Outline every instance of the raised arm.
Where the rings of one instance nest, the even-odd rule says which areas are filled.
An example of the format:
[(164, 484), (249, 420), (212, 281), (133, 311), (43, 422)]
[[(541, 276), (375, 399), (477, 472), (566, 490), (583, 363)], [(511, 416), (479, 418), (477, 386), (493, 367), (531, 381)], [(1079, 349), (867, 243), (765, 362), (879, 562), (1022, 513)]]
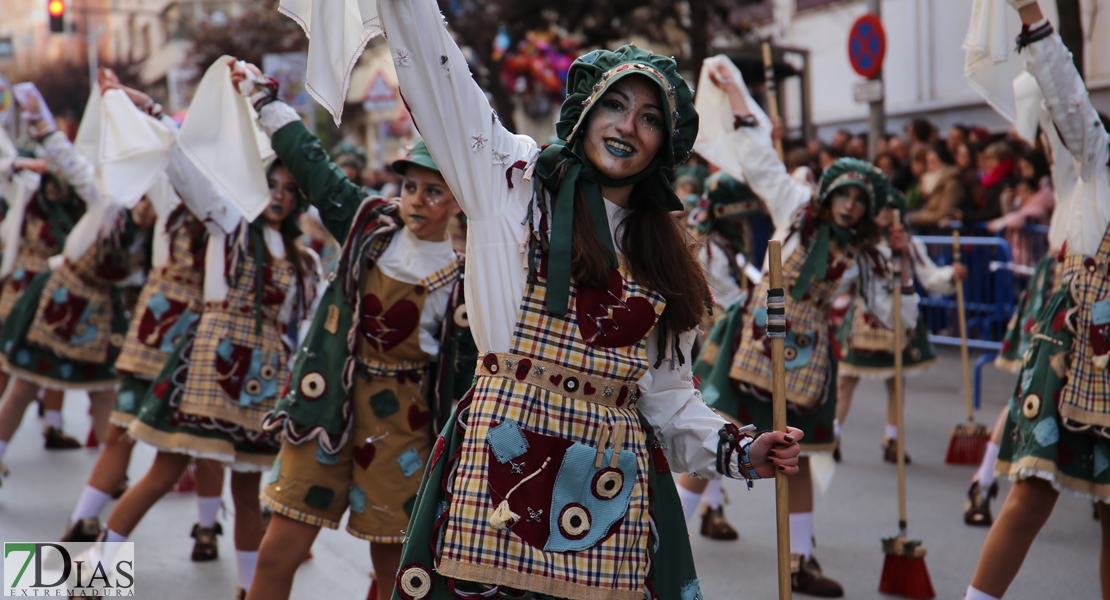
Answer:
[(538, 150), (535, 142), (526, 136), (515, 136), (502, 126), (483, 92), (471, 76), (465, 58), (447, 30), (435, 0), (380, 0), (380, 17), (390, 45), (404, 101), (444, 178), (469, 219), (480, 220), (500, 215), (512, 196), (506, 184), (506, 171), (519, 161), (529, 162)]
[(73, 188), (80, 197), (91, 207), (99, 202), (99, 195), (95, 183), (95, 173), (93, 165), (83, 156), (77, 152), (73, 145), (63, 133), (55, 130), (49, 133), (42, 139), (42, 143), (50, 160), (51, 167), (61, 175)]

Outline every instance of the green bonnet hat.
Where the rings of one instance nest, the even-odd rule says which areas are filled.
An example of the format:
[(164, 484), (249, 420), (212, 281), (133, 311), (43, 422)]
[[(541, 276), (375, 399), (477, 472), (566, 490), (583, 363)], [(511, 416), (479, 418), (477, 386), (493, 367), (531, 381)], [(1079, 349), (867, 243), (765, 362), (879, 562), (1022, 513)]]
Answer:
[(853, 186), (859, 187), (865, 192), (868, 205), (867, 215), (873, 219), (887, 203), (890, 186), (886, 176), (869, 162), (852, 158), (840, 158), (827, 168), (821, 176), (818, 194), (818, 203), (823, 206), (828, 202), (833, 192), (844, 187)]
[(402, 158), (394, 161), (391, 165), (391, 170), (402, 176), (410, 165), (414, 165), (422, 167), (438, 172), (441, 171), (431, 156), (424, 139), (419, 139), (410, 151)]
[[(556, 130), (559, 140), (546, 148), (537, 159), (536, 174), (545, 187), (557, 197), (553, 213), (548, 268), (547, 313), (556, 316), (563, 316), (567, 313), (570, 283), (572, 228), (576, 190), (580, 190), (590, 212), (595, 233), (608, 251), (610, 267), (618, 266), (600, 186), (619, 187), (650, 181), (654, 195), (671, 211), (684, 209), (661, 170), (671, 169), (686, 160), (692, 150), (698, 129), (698, 116), (693, 105), (693, 93), (678, 72), (674, 59), (648, 52), (629, 44), (614, 51), (598, 49), (576, 59), (569, 69), (567, 77), (567, 97), (562, 105)], [(667, 140), (649, 165), (641, 172), (628, 178), (613, 180), (600, 173), (586, 158), (583, 141), (590, 111), (614, 83), (630, 75), (645, 77), (657, 86), (662, 100)]]
[(760, 199), (745, 182), (737, 180), (722, 171), (709, 177), (706, 181), (705, 201), (699, 206), (698, 211), (704, 213), (695, 218), (699, 232), (706, 233), (715, 228), (722, 220), (742, 218), (765, 212)]

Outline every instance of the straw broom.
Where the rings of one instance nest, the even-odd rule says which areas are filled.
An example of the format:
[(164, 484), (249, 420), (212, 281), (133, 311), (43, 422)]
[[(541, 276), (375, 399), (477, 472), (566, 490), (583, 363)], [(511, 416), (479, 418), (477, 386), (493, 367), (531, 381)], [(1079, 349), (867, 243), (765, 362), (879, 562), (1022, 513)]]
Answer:
[[(785, 295), (782, 286), (781, 240), (771, 240), (768, 245), (769, 283), (767, 303), (767, 333), (772, 345), (772, 390), (773, 426), (776, 431), (787, 431), (785, 379)], [(791, 572), (792, 568), (789, 521), (789, 500), (787, 476), (783, 472), (775, 471), (779, 600), (792, 599)]]
[[(947, 464), (964, 465), (979, 465), (983, 458), (990, 436), (990, 430), (983, 424), (975, 422), (971, 380), (971, 371), (968, 346), (966, 314), (963, 283), (957, 281), (956, 288), (958, 320), (961, 343), (961, 356), (964, 384), (964, 390), (967, 412), (967, 422), (958, 425), (953, 429), (945, 461)], [(953, 263), (961, 262), (961, 251), (958, 231), (953, 231)]]
[[(935, 594), (924, 559), (926, 551), (920, 540), (909, 540), (907, 530), (907, 506), (906, 497), (903, 358), (902, 348), (904, 333), (901, 315), (902, 289), (907, 283), (902, 268), (902, 256), (894, 259), (893, 314), (894, 344), (893, 342), (896, 419), (898, 434), (896, 445), (897, 451), (898, 503), (899, 515), (899, 535), (892, 538), (883, 538), (882, 543), (885, 556), (879, 588), (880, 593), (896, 595), (916, 599), (934, 599)], [(900, 211), (895, 211), (894, 223), (900, 223)]]

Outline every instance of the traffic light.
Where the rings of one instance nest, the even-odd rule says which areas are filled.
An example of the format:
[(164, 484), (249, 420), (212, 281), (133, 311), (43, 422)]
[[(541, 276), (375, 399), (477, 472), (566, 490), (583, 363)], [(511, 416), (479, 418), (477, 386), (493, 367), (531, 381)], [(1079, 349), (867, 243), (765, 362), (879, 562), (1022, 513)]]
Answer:
[(51, 33), (65, 33), (65, 20), (66, 6), (64, 0), (48, 0), (48, 6), (47, 6), (50, 24), (50, 29)]

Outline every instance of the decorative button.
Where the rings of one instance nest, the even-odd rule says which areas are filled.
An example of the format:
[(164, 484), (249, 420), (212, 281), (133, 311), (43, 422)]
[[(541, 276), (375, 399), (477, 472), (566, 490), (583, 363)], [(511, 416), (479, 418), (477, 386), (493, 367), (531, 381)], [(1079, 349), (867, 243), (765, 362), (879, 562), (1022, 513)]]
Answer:
[(600, 471), (594, 476), (592, 484), (592, 491), (594, 496), (603, 500), (608, 500), (617, 496), (622, 491), (624, 479), (623, 473), (619, 469), (611, 468), (607, 468)]
[(1042, 400), (1037, 394), (1028, 394), (1022, 402), (1022, 413), (1024, 417), (1030, 420), (1036, 419), (1040, 414), (1042, 406)]
[(566, 391), (572, 393), (576, 392), (579, 388), (579, 381), (574, 377), (567, 377), (563, 383), (563, 386)]
[(326, 393), (327, 385), (326, 380), (322, 374), (318, 372), (310, 372), (302, 377), (300, 384), (300, 390), (303, 396), (310, 400), (315, 400), (321, 397)]
[(560, 531), (566, 538), (574, 540), (583, 538), (589, 533), (591, 525), (591, 519), (589, 511), (580, 504), (571, 503), (566, 506), (560, 515), (558, 523)]

